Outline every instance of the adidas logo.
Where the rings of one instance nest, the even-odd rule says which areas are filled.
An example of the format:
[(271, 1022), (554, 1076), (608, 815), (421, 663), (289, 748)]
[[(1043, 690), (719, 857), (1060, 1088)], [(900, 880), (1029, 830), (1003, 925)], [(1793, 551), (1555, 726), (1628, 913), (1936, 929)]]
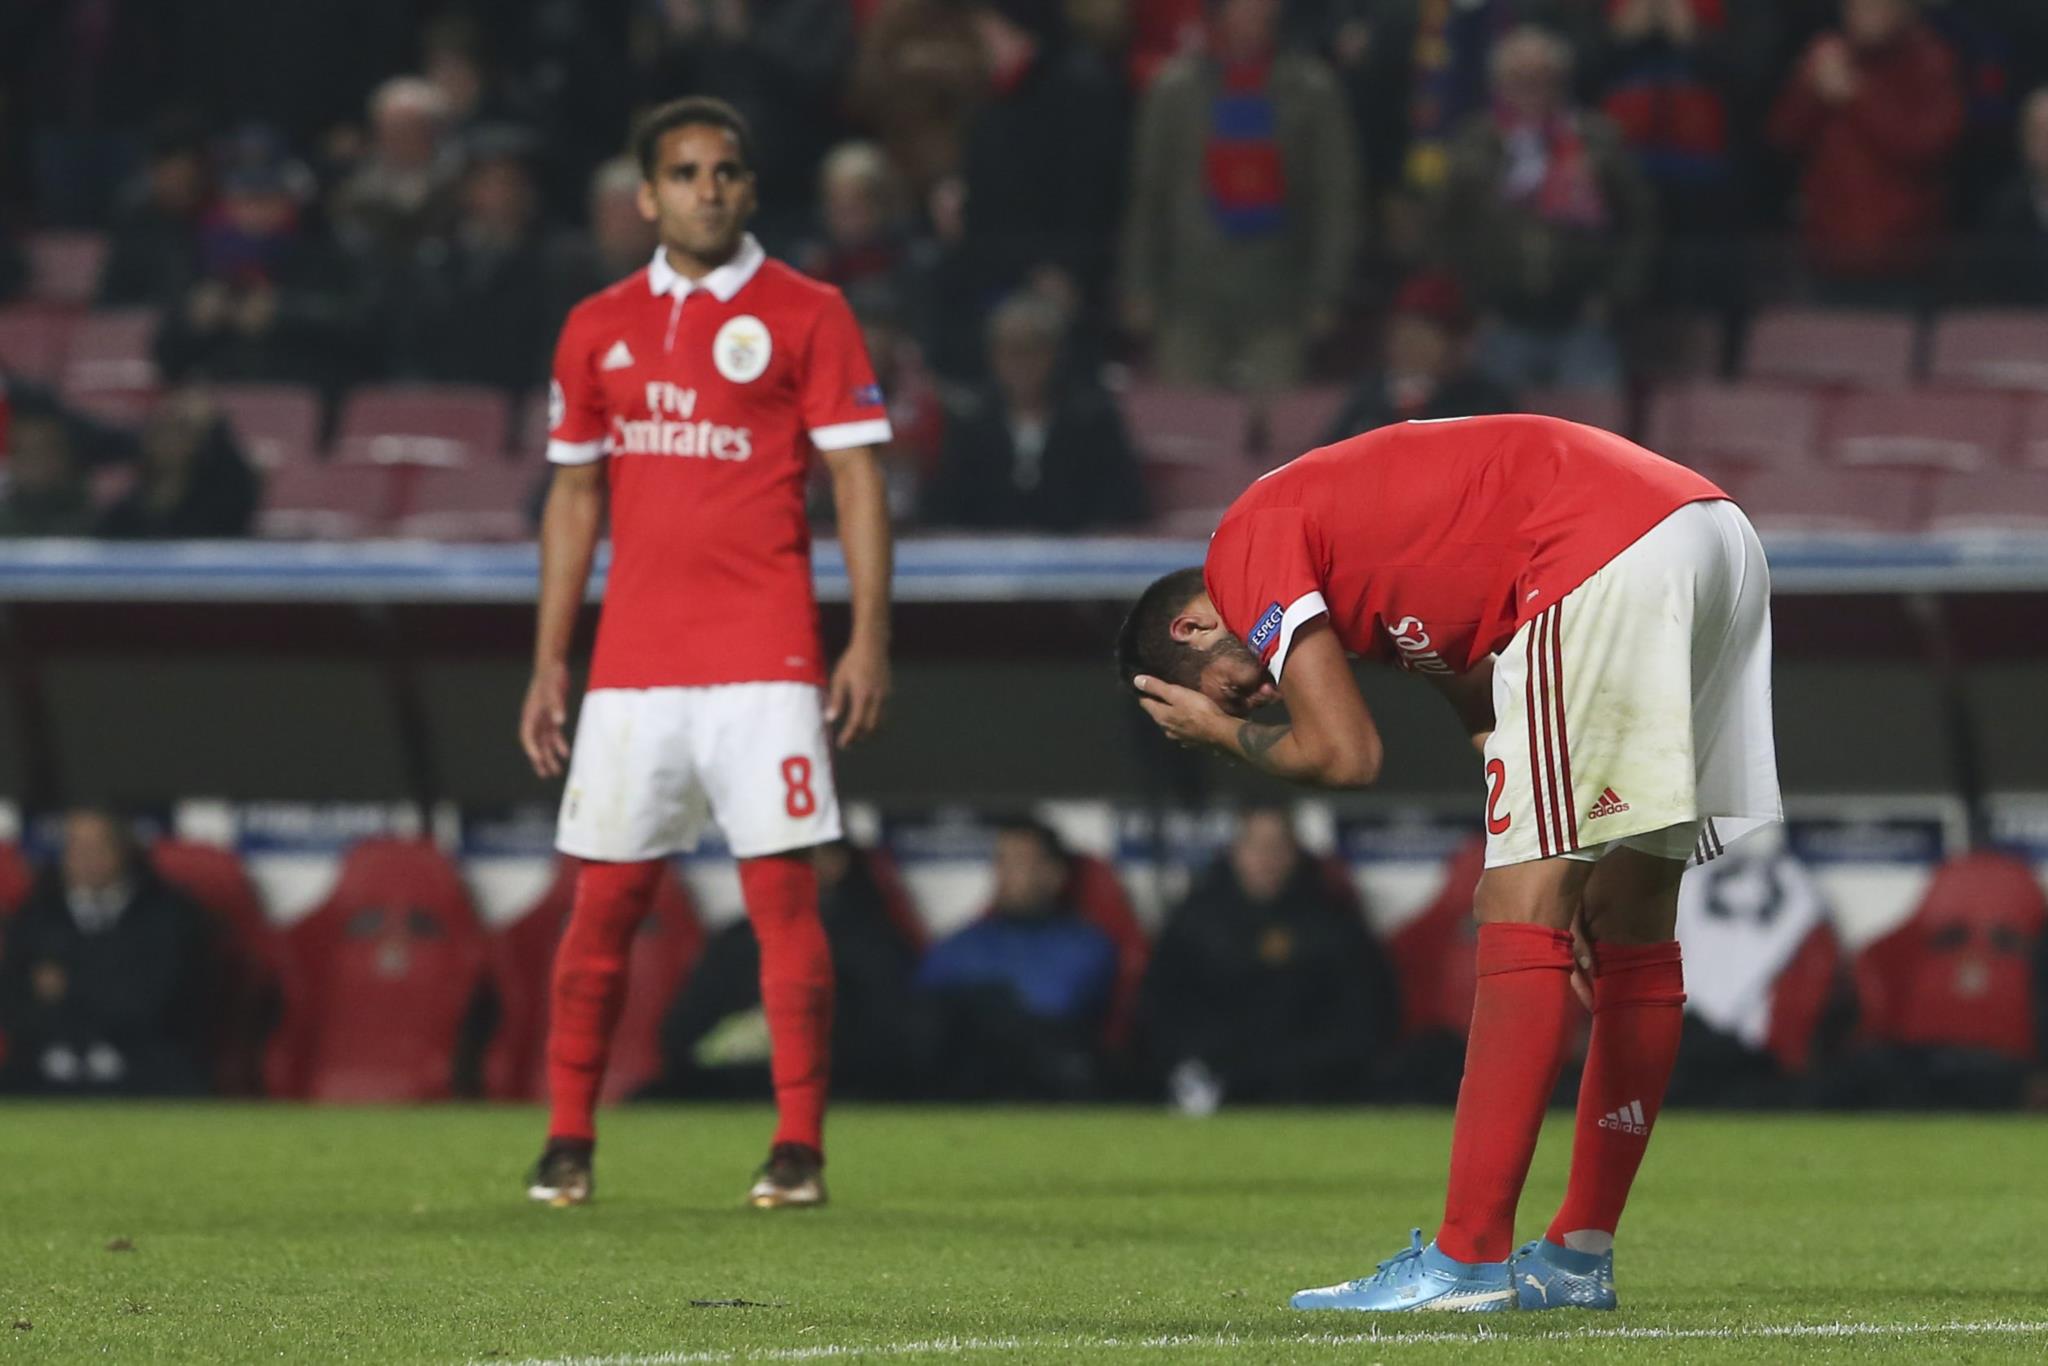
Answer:
[(1586, 819), (1590, 821), (1630, 810), (1630, 805), (1619, 797), (1612, 787), (1607, 787), (1596, 801)]
[(1598, 1128), (1640, 1136), (1647, 1136), (1648, 1125), (1639, 1100), (1633, 1101), (1603, 1117), (1598, 1124)]
[(621, 339), (615, 342), (606, 354), (600, 365), (601, 370), (608, 371), (629, 368), (636, 362), (625, 342)]

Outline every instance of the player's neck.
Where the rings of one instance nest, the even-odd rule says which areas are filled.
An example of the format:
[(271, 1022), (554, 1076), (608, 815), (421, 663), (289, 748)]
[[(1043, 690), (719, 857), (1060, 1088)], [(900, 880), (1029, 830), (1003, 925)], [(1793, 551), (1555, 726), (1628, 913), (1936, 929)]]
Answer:
[(725, 254), (714, 258), (688, 253), (672, 245), (664, 245), (663, 252), (668, 265), (678, 275), (694, 283), (700, 282), (711, 273), (735, 260), (740, 254), (744, 241), (743, 237)]

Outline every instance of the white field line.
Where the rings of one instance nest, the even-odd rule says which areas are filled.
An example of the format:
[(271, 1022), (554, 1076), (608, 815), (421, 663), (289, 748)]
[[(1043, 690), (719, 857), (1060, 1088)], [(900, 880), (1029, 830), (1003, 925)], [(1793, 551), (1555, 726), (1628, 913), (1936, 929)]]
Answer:
[(1402, 1346), (1492, 1342), (1727, 1341), (1798, 1339), (1909, 1338), (1932, 1336), (2048, 1336), (2048, 1322), (1992, 1320), (1985, 1321), (1895, 1325), (1846, 1322), (1725, 1328), (1594, 1327), (1536, 1333), (1506, 1333), (1482, 1325), (1470, 1332), (1426, 1331), (1244, 1336), (1233, 1334), (1166, 1335), (1132, 1339), (1072, 1337), (1022, 1338), (943, 1338), (874, 1345), (842, 1345), (597, 1355), (471, 1362), (470, 1366), (723, 1366), (728, 1363), (790, 1363), (847, 1358), (941, 1356), (1023, 1351), (1067, 1352), (1294, 1347)]

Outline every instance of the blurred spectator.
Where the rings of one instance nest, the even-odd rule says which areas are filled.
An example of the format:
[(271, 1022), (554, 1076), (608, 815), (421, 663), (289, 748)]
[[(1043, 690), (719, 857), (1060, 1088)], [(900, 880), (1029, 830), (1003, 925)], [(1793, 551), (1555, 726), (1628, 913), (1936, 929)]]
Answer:
[(17, 399), (10, 408), (5, 495), (0, 500), (0, 537), (83, 536), (93, 531), (94, 515), (88, 482), (68, 423), (60, 412), (45, 406), (28, 406)]
[(483, 131), (472, 142), (472, 156), (458, 186), (458, 214), (447, 230), (421, 243), (393, 298), (393, 370), (405, 378), (496, 385), (518, 393), (539, 384), (546, 378), (548, 353), (561, 320), (544, 285), (546, 257), (538, 230), (537, 190), (527, 161), (532, 149), (520, 130), (503, 128)]
[(1335, 327), (1358, 246), (1358, 166), (1348, 113), (1328, 68), (1313, 57), (1275, 50), (1280, 0), (1218, 0), (1213, 10), (1210, 52), (1177, 60), (1159, 75), (1140, 106), (1121, 267), (1124, 319), (1133, 334), (1153, 337), (1153, 365), (1161, 378), (1175, 384), (1227, 384), (1259, 390), (1287, 387), (1301, 378), (1309, 345)]
[(1094, 1093), (1100, 1081), (1099, 1036), (1118, 965), (1115, 946), (1105, 933), (1081, 918), (1064, 894), (1070, 871), (1067, 855), (1053, 831), (1033, 821), (1012, 821), (997, 829), (993, 857), (994, 903), (990, 913), (931, 947), (917, 975), (916, 987), (932, 1009), (936, 1049), (934, 1079), (941, 1094), (954, 1099), (1080, 1099)]
[(2048, 305), (2048, 86), (2034, 91), (2022, 105), (2019, 123), (2020, 168), (1994, 199), (1987, 218), (1986, 296), (2008, 304)]
[(1370, 1093), (1375, 1062), (1392, 1044), (1399, 1016), (1388, 965), (1356, 907), (1333, 894), (1321, 870), (1300, 848), (1285, 810), (1261, 809), (1245, 813), (1228, 852), (1169, 913), (1145, 979), (1139, 1017), (1156, 1078), (1163, 1080), (1170, 1096), (1185, 1108), (1203, 1112), (1221, 1100), (1272, 1103), (1360, 1100)]
[(950, 526), (1065, 531), (1139, 522), (1146, 511), (1143, 486), (1119, 411), (1106, 393), (1081, 381), (1058, 382), (1065, 319), (1055, 305), (1031, 294), (1017, 294), (999, 306), (987, 324), (993, 383), (961, 401), (948, 417), (944, 449), (924, 506), (923, 521)]
[(1801, 225), (1806, 251), (1824, 301), (1906, 307), (1919, 302), (1920, 288), (1944, 241), (1949, 216), (1947, 158), (1961, 136), (1963, 111), (1953, 54), (1918, 17), (1913, 0), (1841, 0), (1841, 28), (1824, 32), (1809, 46), (1775, 105), (1770, 124), (1773, 140), (1801, 163)]
[(1207, 0), (1129, 0), (1128, 81), (1135, 90), (1144, 91), (1173, 61), (1199, 53), (1204, 47)]
[(475, 17), (461, 13), (439, 15), (425, 25), (421, 35), (421, 76), (440, 93), (447, 134), (458, 143), (475, 130), (512, 124), (529, 125), (535, 115), (492, 57), (485, 29)]
[(233, 140), (223, 169), (220, 199), (200, 230), (198, 279), (167, 317), (157, 339), (158, 363), (171, 379), (296, 381), (335, 387), (354, 377), (360, 363), (362, 295), (348, 263), (326, 238), (308, 212), (309, 175), (266, 130), (248, 128)]
[(644, 177), (635, 159), (624, 154), (601, 163), (590, 177), (587, 195), (587, 222), (583, 227), (562, 232), (550, 248), (547, 267), (550, 314), (556, 329), (575, 303), (646, 266), (659, 240), (653, 223), (640, 213), (638, 196)]
[(1387, 321), (1380, 366), (1361, 378), (1332, 422), (1325, 440), (1332, 442), (1399, 421), (1515, 412), (1516, 398), (1472, 365), (1473, 318), (1460, 286), (1446, 271), (1430, 271), (1411, 277), (1395, 296)]
[(0, 1027), (9, 1041), (0, 1090), (75, 1095), (193, 1094), (205, 1090), (204, 1011), (211, 966), (211, 935), (203, 912), (155, 876), (122, 823), (109, 811), (80, 808), (65, 816), (60, 866), (43, 879), (24, 906), (5, 922), (0, 961)]
[(198, 272), (200, 230), (211, 194), (211, 171), (205, 141), (197, 126), (178, 120), (161, 125), (152, 136), (144, 171), (115, 212), (109, 236), (109, 250), (97, 294), (101, 305), (172, 307), (184, 296)]
[(818, 235), (798, 248), (794, 261), (805, 273), (844, 289), (866, 282), (897, 286), (908, 252), (899, 188), (893, 171), (878, 143), (853, 141), (837, 145), (825, 158), (818, 175)]
[(22, 151), (33, 186), (37, 222), (50, 228), (91, 228), (104, 223), (120, 187), (135, 168), (137, 148), (134, 132), (164, 106), (180, 74), (172, 64), (168, 34), (179, 25), (178, 6), (105, 0), (100, 3), (11, 3), (0, 8), (0, 163)]
[(773, 243), (802, 231), (816, 164), (839, 124), (837, 110), (852, 57), (852, 18), (845, 0), (644, 0), (639, 6), (631, 52), (640, 73), (643, 98), (652, 103), (681, 93), (722, 98), (740, 110), (754, 130), (755, 166), (761, 208), (757, 232)]
[(1622, 382), (1622, 364), (1612, 331), (1618, 314), (1636, 301), (1646, 283), (1654, 249), (1654, 209), (1649, 188), (1611, 123), (1569, 101), (1572, 53), (1562, 40), (1541, 28), (1521, 27), (1502, 40), (1492, 53), (1493, 109), (1469, 119), (1452, 145), (1445, 179), (1434, 208), (1434, 237), (1486, 320), (1477, 362), (1495, 381), (1516, 390), (1537, 385), (1610, 390)]
[[(909, 989), (916, 964), (914, 950), (891, 921), (864, 852), (836, 842), (816, 850), (822, 918), (831, 954), (835, 984), (832, 1041), (832, 1090), (836, 1096), (901, 1099), (916, 1092), (921, 1043)], [(662, 1093), (695, 1098), (770, 1096), (769, 1038), (760, 996), (758, 943), (750, 922), (743, 918), (711, 937), (698, 964), (663, 1023), (664, 1076), (658, 1088)]]
[(334, 193), (329, 211), (341, 241), (354, 254), (376, 261), (400, 261), (429, 235), (443, 227), (451, 214), (462, 161), (448, 130), (449, 109), (439, 86), (416, 76), (398, 76), (385, 81), (373, 94), (369, 103), (370, 141), (367, 153)]
[(886, 0), (863, 32), (852, 79), (851, 109), (877, 134), (914, 201), (923, 204), (935, 186), (960, 168), (961, 131), (973, 106), (982, 96), (987, 80), (981, 44), (968, 11), (954, 0)]
[(919, 490), (937, 473), (946, 427), (946, 415), (940, 391), (907, 324), (904, 311), (893, 291), (875, 281), (849, 287), (846, 297), (862, 330), (864, 344), (887, 402), (893, 437), (886, 450), (891, 512), (904, 520), (914, 513)]
[(136, 485), (105, 512), (98, 529), (101, 535), (118, 538), (227, 538), (248, 534), (259, 496), (259, 483), (225, 419), (203, 391), (190, 389), (169, 394), (154, 409), (142, 428), (140, 474)]

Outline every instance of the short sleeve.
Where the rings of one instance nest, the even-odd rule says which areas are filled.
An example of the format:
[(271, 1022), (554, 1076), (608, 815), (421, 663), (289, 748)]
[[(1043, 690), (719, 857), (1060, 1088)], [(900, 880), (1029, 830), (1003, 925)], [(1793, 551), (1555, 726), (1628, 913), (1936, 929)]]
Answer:
[(605, 451), (606, 421), (602, 393), (593, 366), (585, 328), (579, 325), (579, 315), (572, 314), (558, 339), (549, 388), (547, 459), (554, 464), (588, 464), (603, 458)]
[(1257, 656), (1276, 680), (1280, 679), (1292, 640), (1300, 625), (1328, 612), (1304, 517), (1298, 508), (1267, 508), (1227, 518), (1211, 540), (1204, 567), (1205, 585), (1227, 628)]
[(892, 434), (883, 395), (875, 377), (857, 322), (843, 297), (835, 290), (828, 295), (814, 322), (799, 384), (804, 425), (818, 451), (832, 451), (887, 443)]

